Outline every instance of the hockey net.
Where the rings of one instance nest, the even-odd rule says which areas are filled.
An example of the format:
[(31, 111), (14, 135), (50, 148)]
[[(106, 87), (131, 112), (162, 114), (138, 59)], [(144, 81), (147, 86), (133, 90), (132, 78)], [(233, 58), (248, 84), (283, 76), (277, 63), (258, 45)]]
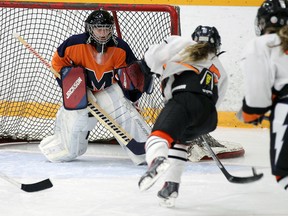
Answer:
[[(180, 11), (178, 6), (160, 5), (86, 4), (78, 3), (53, 3), (6, 1), (0, 1), (1, 34), (0, 39), (1, 65), (0, 126), (0, 142), (11, 140), (29, 141), (40, 140), (49, 135), (53, 134), (54, 125), (56, 113), (62, 102), (61, 92), (53, 75), (47, 68), (13, 37), (13, 33), (17, 32), (45, 59), (49, 61), (58, 46), (67, 38), (72, 35), (84, 32), (84, 21), (92, 11), (102, 8), (111, 12), (115, 20), (115, 34), (126, 41), (130, 46), (138, 59), (143, 58), (144, 51), (152, 44), (161, 42), (167, 36), (180, 34)], [(150, 126), (153, 125), (163, 105), (159, 80), (156, 80), (154, 93), (148, 95), (144, 94), (138, 102), (138, 106), (142, 115)], [(112, 134), (99, 123), (89, 134), (89, 142), (107, 141), (113, 139)]]
[[(164, 5), (125, 5), (65, 3), (39, 3), (6, 1), (8, 2), (0, 2), (1, 36), (0, 41), (1, 63), (1, 74), (0, 119), (1, 124), (0, 133), (2, 138), (10, 138), (20, 140), (40, 140), (53, 133), (55, 115), (62, 101), (61, 91), (52, 73), (20, 43), (13, 36), (14, 31), (18, 33), (45, 59), (50, 62), (53, 54), (58, 46), (71, 35), (85, 32), (83, 23), (92, 11), (102, 8), (109, 11), (115, 19), (115, 34), (125, 40), (130, 46), (138, 59), (142, 59), (144, 52), (151, 44), (160, 42), (169, 35), (176, 35), (180, 33), (179, 24), (179, 7)], [(151, 126), (163, 105), (160, 91), (156, 91), (150, 95), (143, 95), (138, 104), (142, 114)], [(112, 135), (104, 128), (99, 123), (90, 134), (89, 141), (112, 139)], [(158, 81), (155, 88), (160, 88)]]

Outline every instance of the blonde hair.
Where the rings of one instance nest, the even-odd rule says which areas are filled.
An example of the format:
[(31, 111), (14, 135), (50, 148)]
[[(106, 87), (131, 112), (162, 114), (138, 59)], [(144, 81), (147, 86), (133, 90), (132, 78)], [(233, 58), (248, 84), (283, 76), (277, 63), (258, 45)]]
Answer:
[(287, 54), (288, 54), (288, 25), (286, 25), (282, 27), (278, 32), (279, 33), (277, 33), (280, 38), (281, 42), (281, 45), (280, 43), (283, 52)]
[(186, 47), (182, 53), (179, 54), (183, 57), (182, 61), (187, 62), (193, 62), (202, 60), (208, 58), (209, 53), (215, 53), (216, 55), (216, 48), (211, 46), (209, 43), (205, 42), (206, 43), (199, 43)]

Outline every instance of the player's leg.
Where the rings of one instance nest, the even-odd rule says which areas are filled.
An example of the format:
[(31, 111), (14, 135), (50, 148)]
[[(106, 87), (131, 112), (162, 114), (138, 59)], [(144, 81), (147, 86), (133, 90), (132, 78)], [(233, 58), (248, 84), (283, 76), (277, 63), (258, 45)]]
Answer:
[(178, 196), (182, 173), (183, 173), (187, 159), (187, 153), (188, 145), (176, 144), (169, 149), (168, 159), (170, 164), (170, 167), (165, 174), (165, 182), (161, 190), (158, 192), (159, 202), (161, 206), (169, 207), (173, 207), (175, 204), (175, 200)]
[(148, 169), (144, 175), (140, 179), (138, 184), (141, 191), (143, 191), (149, 189), (164, 172), (168, 169), (169, 165), (167, 158), (168, 154), (168, 144), (167, 140), (160, 137), (160, 136), (153, 135), (148, 138), (145, 148), (146, 150), (146, 160), (148, 167)]
[(171, 135), (171, 134), (175, 137), (180, 137), (185, 130), (186, 126), (184, 126), (188, 123), (185, 109), (183, 106), (173, 99), (170, 99), (165, 105), (157, 119), (153, 128), (151, 135), (147, 141), (145, 146), (146, 152), (146, 160), (148, 165), (148, 169), (144, 175), (140, 178), (139, 182), (139, 186), (140, 190), (145, 190), (149, 189), (162, 174), (167, 170), (169, 161), (168, 160), (168, 148), (175, 142)]
[[(176, 144), (174, 150), (171, 144), (179, 139), (181, 143), (185, 143), (185, 141), (191, 137), (196, 137), (202, 134), (207, 133), (216, 128), (217, 116), (215, 105), (207, 97), (187, 92), (181, 92), (183, 93), (178, 93), (171, 99), (167, 103), (161, 112), (152, 130), (152, 135), (164, 139), (171, 149), (169, 154), (171, 158), (167, 161), (171, 163), (170, 164), (163, 188), (159, 192), (158, 197), (161, 198), (161, 202), (169, 206), (174, 206), (174, 199), (178, 196), (178, 192), (181, 176), (183, 172), (185, 162), (187, 159), (187, 147), (184, 145)], [(156, 172), (156, 175), (150, 175), (151, 171), (153, 173), (161, 163), (152, 166), (154, 161), (160, 158), (151, 149), (146, 147), (146, 158), (152, 162), (147, 171), (141, 178), (139, 182), (139, 189), (144, 181), (147, 189), (152, 186), (162, 172)], [(168, 156), (162, 154), (166, 160)], [(147, 184), (146, 181), (151, 182), (151, 185)], [(147, 143), (149, 147), (151, 144)], [(158, 132), (162, 132), (162, 134)]]

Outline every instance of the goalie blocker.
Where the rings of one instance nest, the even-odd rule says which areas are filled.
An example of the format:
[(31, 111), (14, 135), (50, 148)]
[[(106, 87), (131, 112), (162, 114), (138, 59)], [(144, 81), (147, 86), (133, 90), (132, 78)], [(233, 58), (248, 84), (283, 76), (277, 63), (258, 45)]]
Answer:
[(62, 92), (63, 104), (65, 108), (66, 109), (71, 110), (75, 110), (82, 109), (86, 108), (88, 104), (87, 93), (87, 87), (85, 70), (84, 68), (79, 66), (80, 67), (66, 67), (62, 68), (61, 72), (61, 82)]

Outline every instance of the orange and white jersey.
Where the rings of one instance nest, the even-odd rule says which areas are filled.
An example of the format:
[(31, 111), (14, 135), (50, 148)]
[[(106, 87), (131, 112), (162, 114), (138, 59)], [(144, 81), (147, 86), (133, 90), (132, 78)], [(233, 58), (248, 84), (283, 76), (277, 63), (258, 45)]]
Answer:
[(74, 35), (70, 37), (61, 44), (57, 49), (53, 56), (52, 62), (52, 66), (58, 73), (64, 66), (82, 66), (86, 69), (87, 75), (87, 84), (89, 88), (94, 91), (99, 91), (111, 85), (115, 82), (113, 69), (123, 67), (132, 62), (137, 60), (127, 43), (122, 40), (122, 39), (115, 37), (116, 45), (112, 46), (107, 46), (107, 51), (103, 53), (98, 53), (93, 45), (87, 43), (89, 35), (86, 33), (82, 33), (84, 34)]
[(191, 40), (193, 39), (186, 38), (179, 36), (170, 36), (161, 43), (150, 46), (145, 55), (145, 60), (147, 64), (151, 69), (151, 71), (155, 73), (160, 75), (162, 80), (175, 74), (179, 74), (184, 71), (190, 70), (196, 72), (194, 73), (199, 73), (205, 68), (209, 70), (215, 74), (217, 78), (216, 83), (218, 83), (218, 91), (219, 98), (216, 104), (218, 108), (223, 99), (227, 89), (228, 84), (228, 80), (226, 72), (218, 58), (215, 54), (209, 54), (208, 58), (204, 60), (195, 62), (183, 62), (182, 59), (183, 57), (179, 54), (187, 47), (197, 43)]
[(243, 52), (242, 65), (242, 70), (244, 77), (244, 90), (243, 117), (245, 122), (249, 122), (258, 118), (269, 110), (273, 102), (273, 96), (272, 89), (279, 91), (283, 88), (284, 85), (288, 84), (288, 55), (283, 53), (280, 45), (281, 41), (277, 34), (268, 34), (256, 38), (249, 43), (247, 45)]

